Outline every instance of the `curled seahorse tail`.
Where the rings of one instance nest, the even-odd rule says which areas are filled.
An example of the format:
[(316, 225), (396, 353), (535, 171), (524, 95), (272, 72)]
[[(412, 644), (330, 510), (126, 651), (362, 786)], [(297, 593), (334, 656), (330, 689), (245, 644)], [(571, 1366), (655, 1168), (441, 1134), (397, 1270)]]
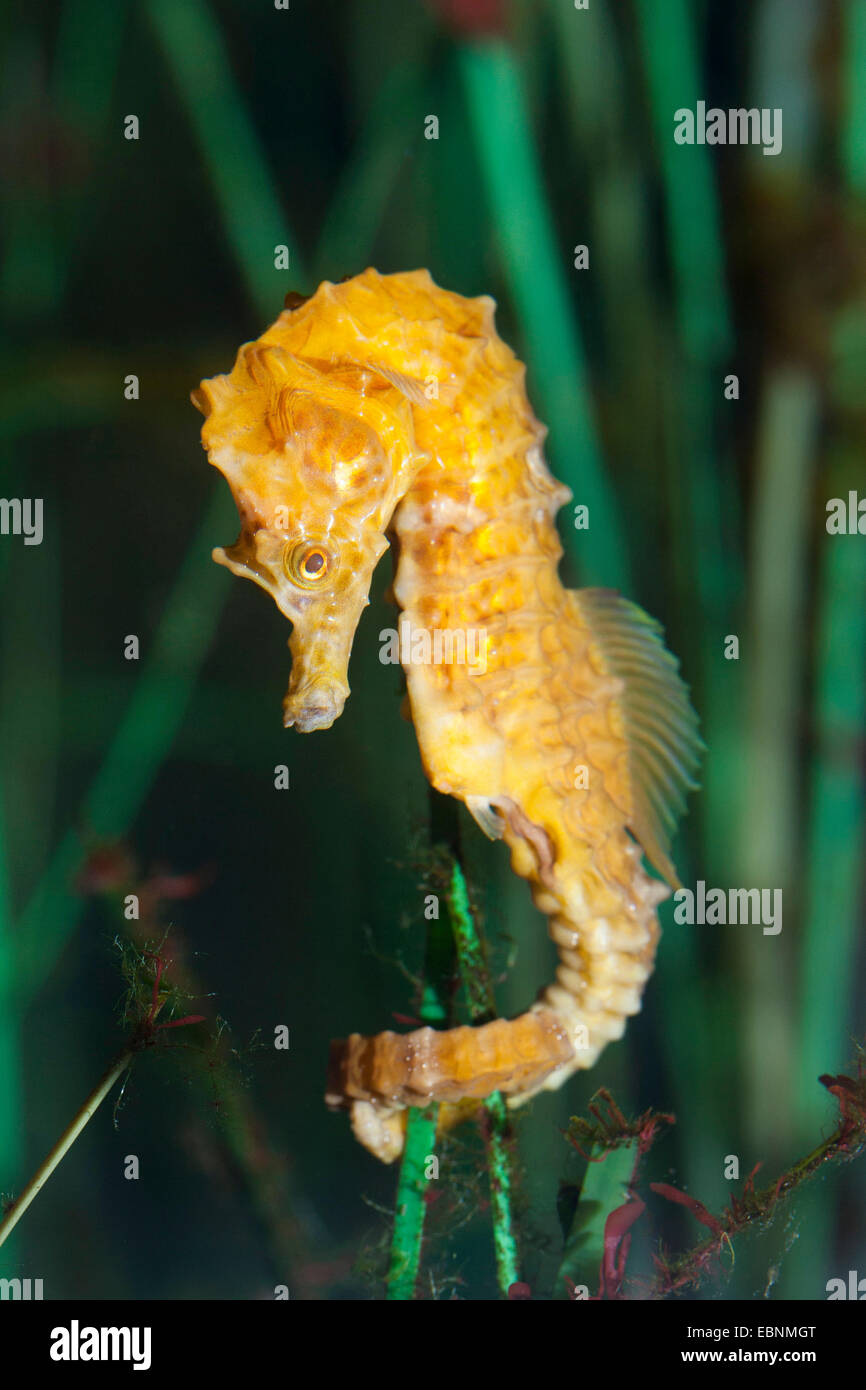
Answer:
[(548, 930), (560, 956), (555, 978), (525, 1014), (476, 1027), (462, 1026), (440, 1032), (428, 1027), (403, 1035), (388, 1031), (369, 1037), (354, 1034), (331, 1045), (326, 1101), (331, 1109), (349, 1109), (355, 1135), (380, 1161), (391, 1162), (402, 1154), (406, 1107), (438, 1103), (447, 1109), (445, 1128), (460, 1117), (468, 1100), (480, 1100), (500, 1089), (513, 1109), (543, 1090), (557, 1089), (577, 1071), (592, 1068), (606, 1044), (622, 1037), (628, 1017), (640, 1012), (643, 989), (652, 971), (660, 932), (655, 909), (670, 890), (642, 870), (640, 848), (624, 833), (611, 836), (593, 862), (569, 873), (567, 864), (550, 865), (512, 825), (526, 823), (513, 815), (504, 838), (510, 843), (514, 871), (530, 880), (536, 906), (548, 915)]
[(660, 933), (655, 908), (670, 890), (642, 870), (640, 849), (623, 833), (611, 837), (594, 860), (569, 874), (567, 864), (549, 865), (533, 844), (510, 827), (526, 823), (513, 813), (505, 838), (511, 842), (513, 869), (530, 880), (535, 905), (548, 915), (548, 930), (560, 956), (555, 978), (526, 1013), (512, 1019), (439, 1031), (427, 1027), (402, 1035), (387, 1031), (368, 1038), (357, 1034), (331, 1043), (326, 1101), (331, 1109), (349, 1109), (355, 1137), (382, 1162), (393, 1162), (403, 1151), (407, 1107), (438, 1103), (443, 1109), (442, 1128), (448, 1128), (466, 1113), (467, 1102), (482, 1099), (500, 1089), (514, 1109), (542, 1090), (559, 1089), (576, 1071), (592, 1068), (606, 1044), (622, 1037), (628, 1017), (640, 1012), (643, 989), (652, 971)]
[[(640, 849), (624, 833), (611, 837), (593, 865), (571, 878), (562, 867), (525, 872), (524, 854), (516, 855), (515, 869), (531, 879), (536, 906), (548, 913), (548, 931), (559, 952), (555, 980), (542, 991), (532, 1009), (556, 1018), (568, 1036), (573, 1055), (538, 1082), (521, 1088), (509, 1099), (512, 1107), (523, 1103), (540, 1090), (558, 1089), (575, 1071), (592, 1068), (606, 1044), (622, 1037), (628, 1018), (640, 1012), (643, 990), (653, 970), (660, 930), (656, 913), (657, 905), (669, 895), (669, 888), (643, 871)], [(604, 873), (599, 871), (597, 860), (604, 860)]]
[(454, 1107), (467, 1101), (483, 1099), (499, 1089), (509, 1095), (538, 1089), (549, 1074), (573, 1058), (573, 1050), (563, 1023), (554, 1011), (536, 1007), (512, 1020), (500, 1019), (475, 1027), (465, 1025), (442, 1031), (427, 1027), (402, 1035), (387, 1031), (368, 1038), (357, 1034), (331, 1043), (326, 1101), (331, 1109), (350, 1108), (355, 1135), (378, 1157), (388, 1163), (402, 1151), (403, 1122), (399, 1112), (410, 1106), (425, 1106), (433, 1102)]

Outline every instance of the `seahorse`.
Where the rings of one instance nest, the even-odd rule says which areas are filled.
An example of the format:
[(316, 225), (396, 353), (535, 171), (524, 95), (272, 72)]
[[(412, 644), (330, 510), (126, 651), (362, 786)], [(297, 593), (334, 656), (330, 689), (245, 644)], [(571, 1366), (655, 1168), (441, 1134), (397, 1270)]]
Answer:
[[(241, 346), (232, 372), (203, 381), (191, 398), (205, 416), (202, 444), (231, 487), (242, 525), (235, 545), (214, 550), (214, 560), (265, 588), (291, 623), (291, 671), (283, 723), (302, 732), (329, 729), (346, 704), (350, 650), (376, 565), (391, 541), (398, 557), (391, 593), (400, 610), (400, 650), (423, 767), (433, 787), (462, 801), (486, 835), (505, 840), (515, 873), (527, 879), (559, 954), (556, 977), (524, 1015), (478, 1027), (349, 1038), (332, 1044), (326, 1102), (349, 1110), (358, 1140), (386, 1163), (402, 1151), (406, 1107), (436, 1101), (456, 1107), (500, 1089), (513, 1106), (589, 1067), (639, 1009), (660, 936), (656, 907), (678, 883), (670, 856), (670, 839), (696, 775), (702, 745), (687, 689), (656, 621), (614, 590), (565, 590), (557, 572), (562, 553), (554, 518), (573, 494), (550, 473), (542, 450), (547, 431), (534, 415), (525, 390), (525, 368), (496, 332), (492, 297), (467, 298), (437, 286), (426, 269), (382, 276), (373, 268), (339, 283), (323, 282), (311, 297), (288, 296), (287, 307), (257, 341)], [(644, 871), (642, 851), (663, 880)], [(471, 634), (475, 660), (465, 660)]]

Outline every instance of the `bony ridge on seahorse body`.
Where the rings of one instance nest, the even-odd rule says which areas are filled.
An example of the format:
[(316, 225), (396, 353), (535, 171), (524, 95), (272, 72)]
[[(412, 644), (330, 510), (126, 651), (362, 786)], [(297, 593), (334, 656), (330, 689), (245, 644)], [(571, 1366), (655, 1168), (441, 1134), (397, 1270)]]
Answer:
[(571, 492), (550, 475), (541, 450), (546, 431), (534, 416), (524, 388), (525, 369), (496, 333), (492, 298), (468, 299), (437, 287), (426, 270), (384, 276), (371, 269), (288, 307), (256, 342), (242, 346), (231, 374), (204, 381), (192, 398), (205, 415), (203, 446), (231, 486), (242, 524), (238, 541), (213, 558), (266, 589), (291, 623), (292, 668), (283, 721), (302, 731), (328, 728), (344, 708), (350, 650), (375, 566), (393, 537), (399, 554), (392, 594), (411, 629), (436, 634), (481, 630), (484, 663), (404, 660), (411, 713), (426, 774), (434, 787), (463, 801), (486, 834), (506, 840), (515, 872), (528, 879), (560, 956), (555, 980), (524, 1015), (479, 1027), (350, 1038), (332, 1045), (327, 1103), (350, 1108), (357, 1138), (385, 1162), (401, 1153), (406, 1106), (459, 1102), (503, 1089), (513, 1105), (593, 1064), (606, 1043), (621, 1036), (652, 970), (659, 930), (655, 908), (669, 891), (641, 867), (641, 849), (670, 886), (677, 885), (668, 845), (696, 771), (701, 744), (686, 688), (653, 620), (612, 590), (564, 590), (557, 572), (562, 552), (553, 518)]

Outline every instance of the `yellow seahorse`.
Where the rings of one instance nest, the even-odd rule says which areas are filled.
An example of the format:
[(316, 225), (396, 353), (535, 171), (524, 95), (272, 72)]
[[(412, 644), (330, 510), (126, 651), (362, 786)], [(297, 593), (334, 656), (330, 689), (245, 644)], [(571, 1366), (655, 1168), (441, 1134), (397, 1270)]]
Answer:
[[(256, 342), (242, 346), (231, 374), (204, 381), (192, 399), (207, 417), (201, 433), (209, 458), (230, 483), (242, 522), (239, 540), (213, 558), (267, 590), (291, 623), (292, 668), (283, 721), (303, 732), (330, 727), (345, 706), (350, 649), (376, 564), (393, 538), (398, 558), (393, 593), (401, 612), (401, 652), (423, 765), (432, 786), (463, 801), (486, 834), (506, 840), (515, 872), (528, 879), (560, 955), (556, 978), (526, 1014), (480, 1027), (351, 1038), (333, 1046), (327, 1102), (349, 1108), (358, 1139), (386, 1162), (401, 1153), (406, 1105), (457, 1101), (504, 1089), (515, 1104), (593, 1064), (606, 1043), (621, 1036), (652, 970), (659, 931), (655, 908), (669, 891), (641, 868), (641, 851), (672, 886), (678, 882), (669, 859), (669, 840), (697, 767), (701, 744), (686, 688), (653, 620), (612, 590), (566, 591), (557, 576), (561, 549), (553, 516), (572, 493), (551, 476), (541, 452), (546, 430), (534, 416), (524, 388), (525, 369), (496, 333), (492, 298), (468, 299), (437, 287), (426, 270), (384, 276), (372, 269), (293, 303)], [(436, 661), (436, 633), (448, 638)], [(470, 635), (475, 661), (464, 659)]]

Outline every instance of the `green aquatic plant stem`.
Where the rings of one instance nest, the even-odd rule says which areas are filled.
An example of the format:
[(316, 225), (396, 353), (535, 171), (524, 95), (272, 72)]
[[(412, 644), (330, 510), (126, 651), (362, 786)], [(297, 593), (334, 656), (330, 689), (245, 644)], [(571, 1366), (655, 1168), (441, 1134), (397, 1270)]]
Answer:
[(14, 958), (7, 864), (3, 788), (0, 786), (0, 1181), (4, 1181), (9, 1173), (17, 1171), (21, 1158), (21, 1073), (20, 1018), (15, 986)]
[[(456, 960), (474, 1025), (495, 1018), (495, 1003), (482, 941), (470, 904), (465, 878), (459, 862), (453, 859), (448, 872), (446, 891), (447, 922), (431, 921), (428, 933), (424, 1001), (420, 1013), (425, 1022), (439, 1022), (446, 1018), (443, 986)], [(428, 1186), (425, 1168), (435, 1149), (437, 1106), (425, 1110), (409, 1109), (405, 1146), (400, 1170), (387, 1287), (389, 1300), (412, 1299), (417, 1284)], [(513, 1216), (513, 1163), (511, 1130), (504, 1098), (498, 1091), (484, 1101), (482, 1127), (487, 1155), (497, 1280), (503, 1296), (520, 1279)]]
[[(6, 199), (2, 264), (0, 268), (0, 302), (8, 315), (29, 323), (55, 314), (67, 284), (79, 233), (85, 224), (85, 209), (92, 213), (91, 183), (87, 180), (76, 183), (58, 178), (29, 185), (29, 181), (18, 182), (15, 197)], [(99, 147), (111, 116), (116, 73), (130, 6), (129, 0), (65, 0), (58, 16), (49, 93), (58, 119), (68, 137), (92, 149)], [(18, 70), (16, 80), (21, 82), (23, 74)], [(14, 36), (7, 30), (7, 44)]]
[[(222, 609), (227, 583), (209, 559), (214, 538), (231, 525), (234, 508), (226, 489), (213, 492), (198, 531), (188, 551), (149, 650), (141, 662), (143, 668), (124, 715), (83, 803), (81, 822), (86, 831), (102, 837), (117, 837), (127, 830), (152, 785), (184, 714)], [(27, 999), (33, 996), (41, 986), (82, 910), (83, 900), (75, 893), (73, 879), (86, 851), (79, 831), (70, 829), (62, 839), (42, 879), (24, 909), (16, 935), (18, 988)]]
[[(519, 1281), (518, 1255), (513, 1216), (513, 1145), (506, 1103), (501, 1093), (496, 1092), (483, 1101), (484, 1118), (482, 1126), (487, 1152), (494, 1242), (498, 1281), (501, 1292), (506, 1296), (510, 1287)], [(470, 904), (465, 878), (459, 862), (455, 860), (452, 866), (447, 895), (447, 909), (456, 947), (459, 970), (473, 1024), (481, 1024), (495, 1017), (495, 1001), (483, 942)]]
[(733, 347), (732, 311), (727, 287), (722, 216), (711, 147), (675, 144), (673, 110), (693, 106), (706, 92), (700, 62), (699, 16), (686, 0), (635, 0), (635, 11), (665, 209), (665, 229), (671, 264), (674, 338), (665, 375), (670, 383), (667, 412), (672, 454), (667, 502), (674, 531), (692, 538), (692, 545), (680, 551), (678, 587), (689, 594), (688, 604), (702, 614), (694, 639), (701, 658), (703, 735), (710, 751), (702, 769), (702, 814), (705, 826), (705, 868), (724, 871), (723, 852), (738, 791), (741, 722), (736, 690), (725, 689), (722, 639), (737, 619), (744, 590), (744, 565), (736, 490), (724, 483), (730, 475), (723, 425), (730, 427), (737, 404), (723, 399), (725, 365)]
[[(166, 961), (147, 949), (136, 953), (132, 967), (124, 957), (124, 973), (129, 985), (124, 1017), (136, 1019), (123, 1049), (82, 1105), (24, 1189), (10, 1206), (0, 1224), (0, 1247), (19, 1221), (137, 1054), (153, 1043), (158, 1031), (205, 1022), (202, 1015), (190, 1015), (160, 1023), (155, 1022), (167, 1004), (172, 1013), (177, 991), (160, 989)], [(155, 963), (152, 980), (142, 973), (142, 967), (150, 968), (150, 961)]]
[[(258, 140), (233, 77), (220, 29), (203, 0), (149, 0), (147, 10), (198, 138), (231, 245), (249, 293), (260, 312), (272, 316), (285, 273), (274, 269), (274, 246), (288, 243), (293, 283), (304, 274)], [(125, 832), (145, 798), (183, 718), (229, 587), (209, 562), (213, 540), (236, 523), (232, 500), (222, 484), (214, 488), (169, 600), (137, 686), (77, 819), (82, 831), (114, 836)], [(71, 885), (86, 850), (78, 829), (67, 831), (24, 909), (16, 936), (18, 985), (26, 1000), (40, 988), (80, 915), (81, 905)]]
[[(805, 852), (805, 896), (800, 961), (796, 1114), (801, 1141), (826, 1122), (826, 1099), (813, 1082), (820, 1066), (835, 1065), (846, 1046), (849, 1027), (862, 1036), (863, 1018), (855, 985), (866, 822), (862, 760), (858, 755), (866, 722), (866, 566), (862, 540), (855, 536), (830, 535), (820, 522), (812, 723), (814, 742), (807, 814)], [(866, 2), (851, 0), (840, 17), (844, 38), (840, 51), (845, 101), (839, 131), (840, 160), (848, 188), (847, 216), (854, 221), (866, 193)], [(782, 1270), (781, 1297), (810, 1299), (831, 1273), (836, 1227), (833, 1195), (825, 1182), (812, 1194), (808, 1221), (797, 1240), (798, 1259)], [(862, 343), (866, 327), (857, 297), (838, 309), (831, 332), (829, 397), (832, 402), (845, 397), (847, 372), (852, 368), (857, 399), (861, 396), (859, 350), (851, 363), (840, 350), (848, 327)], [(859, 435), (849, 458), (845, 426), (836, 419), (833, 439), (812, 504), (820, 518), (829, 496), (846, 496), (862, 465)]]
[(866, 0), (848, 0), (839, 17), (844, 29), (844, 45), (846, 117), (842, 134), (842, 158), (848, 182), (851, 188), (861, 195), (866, 193), (866, 80)]
[(519, 1282), (518, 1248), (514, 1229), (513, 1206), (513, 1141), (510, 1121), (504, 1097), (499, 1091), (483, 1101), (484, 1118), (483, 1131), (487, 1153), (495, 1259), (500, 1290), (507, 1298), (510, 1287)]
[(815, 718), (817, 742), (807, 834), (805, 926), (801, 965), (797, 1068), (800, 1088), (798, 1104), (802, 1135), (810, 1133), (825, 1120), (826, 1099), (814, 1082), (818, 1069), (838, 1066), (848, 1050), (848, 1028), (851, 1022), (862, 1033), (862, 1014), (851, 1019), (849, 1002), (856, 973), (858, 918), (866, 828), (862, 763), (858, 755), (866, 722), (866, 561), (860, 536), (822, 535), (816, 663)]
[[(427, 1163), (435, 1154), (438, 1105), (433, 1104), (424, 1109), (409, 1107), (404, 1147), (398, 1180), (389, 1269), (387, 1276), (387, 1300), (405, 1301), (414, 1299), (418, 1279), (428, 1190)], [(453, 969), (454, 945), (448, 924), (444, 920), (434, 919), (428, 922), (425, 953), (424, 988), (419, 1013), (424, 1023), (432, 1025), (448, 1021), (448, 982)], [(431, 800), (434, 817), (436, 802)]]
[[(236, 526), (238, 517), (223, 481), (215, 485), (166, 606), (150, 655), (144, 658), (138, 686), (76, 820), (79, 827), (113, 836), (123, 835), (137, 813), (181, 725), (230, 587), (210, 561), (210, 549), (219, 537)], [(198, 135), (232, 247), (251, 298), (261, 312), (273, 318), (280, 285), (271, 257), (260, 259), (269, 237), (291, 243), (266, 164), (231, 74), (224, 43), (209, 11), (199, 0), (183, 0), (175, 5), (153, 0), (148, 10)], [(18, 987), (26, 1001), (41, 987), (80, 916), (82, 902), (70, 887), (86, 853), (81, 833), (70, 829), (60, 841), (18, 924)], [(291, 285), (303, 283), (303, 265), (292, 248)], [(387, 192), (387, 179), (373, 182), (383, 210)], [(371, 216), (363, 228), (371, 244), (378, 220)], [(202, 53), (212, 58), (205, 82)], [(164, 667), (160, 656), (171, 652), (170, 669)], [(405, 101), (405, 89), (399, 86), (394, 96)], [(361, 260), (370, 253), (357, 244)], [(141, 722), (153, 715), (153, 725)]]
[[(597, 6), (582, 14), (556, 0), (546, 0), (555, 36), (555, 61), (562, 102), (565, 109), (574, 169), (579, 170), (588, 212), (587, 228), (580, 237), (591, 249), (593, 303), (598, 305), (604, 329), (601, 353), (605, 359), (604, 369), (626, 410), (616, 426), (617, 456), (625, 464), (629, 440), (634, 440), (635, 476), (647, 467), (642, 455), (659, 404), (655, 387), (660, 347), (656, 304), (653, 297), (652, 262), (646, 251), (651, 241), (648, 199), (639, 143), (634, 140), (630, 119), (628, 66), (618, 46), (615, 18), (609, 6)], [(659, 487), (653, 488), (653, 504), (660, 508), (664, 498)], [(629, 482), (629, 474), (620, 473), (618, 486)]]
[(471, 907), (465, 878), (460, 864), (455, 860), (452, 865), (447, 894), (447, 910), (456, 948), (460, 976), (466, 995), (470, 1016), (474, 1024), (486, 1022), (493, 1018), (496, 1012), (495, 1001), (486, 961), (484, 949)]
[[(274, 268), (274, 245), (292, 242), (260, 145), (235, 83), (220, 30), (203, 0), (150, 0), (147, 9), (200, 142), (229, 239), (252, 299), (263, 313), (271, 314), (281, 280)], [(150, 660), (81, 812), (85, 828), (112, 834), (122, 833), (136, 812), (177, 729), (229, 587), (215, 578), (208, 557), (214, 536), (234, 519), (230, 500), (222, 485), (216, 487), (164, 614)], [(25, 995), (36, 990), (79, 913), (68, 882), (82, 859), (83, 849), (79, 834), (68, 831), (24, 913), (19, 935)], [(62, 97), (80, 103), (82, 92), (65, 68), (57, 74)], [(118, 36), (113, 28), (105, 37), (106, 62), (116, 56)], [(295, 249), (290, 246), (293, 277), (303, 274)], [(64, 13), (80, 20), (86, 9), (80, 4)]]
[(637, 23), (643, 53), (657, 155), (661, 168), (667, 208), (667, 234), (673, 260), (677, 315), (684, 345), (688, 353), (701, 360), (717, 358), (728, 350), (732, 339), (731, 315), (726, 291), (721, 210), (708, 146), (685, 147), (674, 142), (674, 110), (680, 107), (693, 106), (705, 93), (699, 60), (696, 28), (699, 20), (688, 0), (634, 0)]
[(233, 73), (221, 29), (205, 0), (147, 0), (146, 12), (166, 58), (196, 137), (213, 187), (225, 230), (249, 295), (261, 313), (271, 319), (287, 272), (275, 267), (275, 247), (288, 246), (291, 281), (284, 284), (285, 291), (304, 279), (303, 265), (279, 202), (265, 156)]
[[(3, 646), (8, 694), (4, 711), (4, 782), (16, 790), (16, 824), (38, 828), (38, 833), (10, 835), (3, 824), (4, 808), (0, 804), (0, 1188), (18, 1172), (23, 1158), (23, 1097), (22, 1016), (26, 1002), (16, 977), (17, 955), (9, 867), (15, 864), (16, 882), (30, 883), (32, 871), (41, 869), (46, 838), (51, 835), (56, 793), (59, 709), (59, 556), (56, 542), (45, 547), (41, 559), (22, 591), (10, 592), (11, 584), (24, 578), (19, 565), (8, 570), (4, 554)], [(71, 266), (91, 187), (86, 179), (73, 189), (38, 180), (29, 192), (23, 185), (7, 203), (0, 287), (0, 300), (10, 319), (18, 317), (29, 323), (57, 314)], [(51, 95), (64, 130), (96, 148), (109, 120), (118, 59), (130, 4), (126, 0), (107, 5), (100, 0), (65, 0), (58, 18), (50, 83)], [(16, 440), (21, 433), (14, 409), (3, 409), (4, 430)], [(46, 368), (43, 362), (36, 418), (44, 421)], [(21, 401), (21, 355), (8, 375)], [(22, 669), (32, 673), (26, 701), (19, 698)], [(13, 459), (15, 475), (23, 480), (27, 454), (23, 452)], [(4, 1261), (15, 1263), (17, 1237), (4, 1249)], [(4, 475), (13, 462), (4, 452)]]
[(387, 1279), (387, 1299), (393, 1301), (414, 1300), (421, 1254), (428, 1184), (425, 1169), (435, 1147), (438, 1106), (432, 1105), (424, 1110), (413, 1108), (408, 1111), (405, 1145), (400, 1167), (393, 1230), (390, 1261)]
[(580, 1190), (578, 1202), (566, 1237), (554, 1294), (556, 1300), (573, 1297), (572, 1287), (580, 1291), (579, 1297), (594, 1297), (598, 1291), (604, 1252), (605, 1228), (609, 1214), (627, 1200), (636, 1164), (637, 1144), (633, 1143), (606, 1151), (602, 1143), (589, 1147), (587, 1164)]
[(0, 1247), (4, 1244), (9, 1235), (77, 1139), (128, 1066), (134, 1054), (134, 1049), (128, 1047), (108, 1070), (80, 1108), (36, 1172), (0, 1222)]
[[(58, 779), (56, 774), (60, 741), (60, 597), (62, 586), (58, 537), (52, 527), (38, 565), (29, 567), (20, 552), (3, 553), (3, 628), (0, 637), (0, 765), (2, 772), (0, 819), (0, 1189), (13, 1186), (22, 1173), (26, 1074), (24, 1047), (25, 1002), (15, 977), (18, 939), (13, 908), (16, 890), (35, 881), (50, 856)], [(11, 1247), (4, 1252), (5, 1261), (16, 1258)]]
[(386, 73), (365, 120), (346, 166), (342, 171), (323, 222), (313, 264), (314, 285), (325, 279), (335, 279), (362, 268), (374, 244), (388, 200), (407, 161), (406, 130), (424, 99), (423, 73), (416, 63), (399, 65)]
[[(820, 414), (819, 392), (809, 372), (779, 368), (767, 373), (761, 408), (750, 536), (750, 623), (742, 658), (742, 683), (747, 696), (742, 737), (745, 777), (742, 788), (735, 883), (777, 888), (786, 904), (797, 880), (798, 810), (801, 747), (799, 717), (804, 672), (810, 503)], [(798, 1031), (790, 1012), (792, 936), (784, 931), (771, 936), (755, 928), (740, 935), (735, 947), (741, 992), (741, 1040), (744, 1082), (741, 1107), (758, 1152), (777, 1158), (792, 1145), (792, 1077)]]
[[(558, 240), (532, 135), (532, 125), (518, 64), (510, 47), (499, 39), (462, 45), (457, 56), (469, 112), (470, 134), (474, 142), (508, 283), (512, 294), (541, 415), (550, 428), (549, 448), (556, 472), (573, 490), (576, 502), (589, 506), (590, 528), (580, 532), (580, 545), (573, 547), (582, 582), (629, 589), (629, 565), (614, 495), (601, 458), (583, 345), (570, 304), (570, 292), (565, 269), (574, 260), (571, 246)], [(577, 533), (571, 528), (567, 533), (573, 542)]]
[[(723, 223), (711, 149), (705, 146), (681, 146), (674, 141), (674, 110), (693, 106), (707, 92), (700, 58), (705, 14), (686, 0), (635, 0), (636, 29), (665, 216), (666, 249), (671, 271), (670, 320), (657, 335), (667, 357), (663, 379), (665, 435), (671, 444), (666, 470), (666, 511), (672, 532), (691, 541), (672, 548), (672, 580), (690, 650), (679, 646), (687, 679), (692, 684), (707, 750), (700, 773), (701, 875), (712, 881), (727, 870), (726, 852), (742, 780), (740, 685), (724, 656), (724, 635), (737, 631), (744, 591), (742, 532), (736, 490), (725, 482), (733, 475), (731, 426), (737, 406), (723, 397), (724, 372), (733, 343), (732, 314), (726, 279)], [(671, 926), (666, 932), (660, 967), (662, 1031), (680, 1124), (680, 1142), (690, 1164), (689, 1183), (711, 1192), (720, 1181), (717, 1159), (723, 1129), (735, 1121), (728, 1097), (734, 1094), (724, 1069), (730, 1025), (718, 998), (702, 991), (703, 975), (695, 933)], [(693, 1016), (681, 1005), (689, 997)]]

